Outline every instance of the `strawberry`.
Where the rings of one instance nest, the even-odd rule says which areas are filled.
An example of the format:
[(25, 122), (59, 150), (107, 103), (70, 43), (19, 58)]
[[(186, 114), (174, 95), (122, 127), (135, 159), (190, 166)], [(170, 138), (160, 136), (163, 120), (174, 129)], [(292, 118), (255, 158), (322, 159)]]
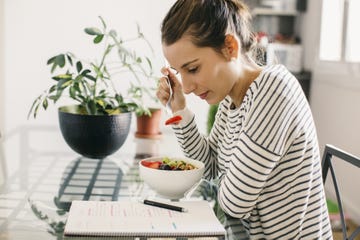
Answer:
[(161, 161), (142, 161), (141, 163), (143, 166), (155, 169), (159, 169), (159, 168), (162, 163)]
[(149, 161), (142, 161), (141, 164), (146, 167), (150, 167), (148, 166), (152, 163)]
[(157, 161), (153, 161), (155, 162), (150, 162), (149, 166), (147, 167), (155, 169), (159, 169), (159, 168), (162, 163), (163, 162)]

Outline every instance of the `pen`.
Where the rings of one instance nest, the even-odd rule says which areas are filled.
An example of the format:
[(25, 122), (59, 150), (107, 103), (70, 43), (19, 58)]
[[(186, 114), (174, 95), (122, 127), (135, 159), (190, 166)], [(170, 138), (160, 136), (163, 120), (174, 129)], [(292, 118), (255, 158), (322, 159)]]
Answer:
[(187, 212), (187, 209), (186, 209), (182, 207), (171, 205), (167, 204), (154, 201), (145, 199), (143, 202), (144, 204), (158, 207), (167, 209), (181, 212)]

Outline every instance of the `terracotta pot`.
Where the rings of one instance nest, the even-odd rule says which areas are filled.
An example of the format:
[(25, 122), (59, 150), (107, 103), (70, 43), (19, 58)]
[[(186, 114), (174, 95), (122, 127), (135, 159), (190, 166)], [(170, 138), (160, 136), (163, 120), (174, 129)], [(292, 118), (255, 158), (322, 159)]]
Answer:
[(160, 138), (161, 136), (160, 127), (161, 113), (161, 109), (150, 109), (151, 113), (152, 113), (151, 116), (143, 115), (141, 116), (137, 116), (137, 131), (135, 134), (136, 137), (141, 138), (149, 138), (153, 139)]

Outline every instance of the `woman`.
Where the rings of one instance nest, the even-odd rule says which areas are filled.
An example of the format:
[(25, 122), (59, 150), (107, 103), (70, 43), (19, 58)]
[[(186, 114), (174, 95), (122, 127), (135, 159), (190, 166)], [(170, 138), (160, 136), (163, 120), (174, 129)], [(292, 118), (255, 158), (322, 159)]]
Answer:
[[(250, 238), (261, 239), (328, 239), (332, 238), (322, 181), (319, 148), (311, 111), (303, 92), (295, 77), (282, 65), (260, 67), (253, 58), (255, 40), (250, 28), (250, 14), (246, 6), (238, 0), (178, 0), (168, 12), (162, 23), (162, 42), (164, 54), (170, 65), (181, 77), (181, 82), (170, 68), (163, 68), (162, 73), (167, 76), (161, 78), (157, 95), (164, 105), (169, 97), (169, 88), (165, 79), (170, 78), (174, 94), (171, 100), (172, 113), (182, 116), (182, 121), (172, 127), (186, 156), (203, 161), (206, 165), (205, 176), (209, 179), (219, 178), (218, 200), (221, 207), (228, 216), (237, 219), (243, 223)], [(194, 120), (194, 114), (188, 109), (184, 94), (195, 94), (210, 104), (220, 103), (213, 129), (208, 137), (202, 136), (199, 132)]]

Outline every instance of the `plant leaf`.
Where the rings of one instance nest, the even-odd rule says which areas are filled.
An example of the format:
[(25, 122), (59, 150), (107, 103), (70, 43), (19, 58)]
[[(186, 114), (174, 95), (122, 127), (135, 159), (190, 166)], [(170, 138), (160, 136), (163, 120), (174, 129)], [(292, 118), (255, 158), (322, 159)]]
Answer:
[[(41, 95), (35, 99), (34, 102), (33, 102), (27, 117), (29, 119), (32, 112), (34, 112), (35, 106), (40, 100), (41, 96)], [(34, 119), (36, 117), (35, 113), (34, 115)]]
[(52, 74), (54, 72), (57, 66), (54, 62), (50, 71)]
[(58, 90), (56, 94), (53, 99), (54, 103), (55, 103), (59, 100), (62, 95), (63, 91), (62, 89), (58, 89)]
[(129, 111), (133, 111), (138, 108), (140, 108), (138, 107), (140, 106), (135, 103), (127, 103), (123, 105), (127, 106), (126, 107), (128, 112)]
[(47, 65), (48, 65), (52, 64), (52, 62), (53, 64), (56, 58), (56, 56), (53, 57), (49, 59), (48, 58)]
[(103, 18), (100, 16), (99, 17), (102, 23), (104, 28), (106, 29), (106, 27), (107, 27), (105, 22)]
[(74, 83), (73, 86), (74, 90), (81, 93), (81, 91), (80, 86), (78, 82)]
[(104, 99), (97, 99), (96, 102), (98, 104), (104, 108), (106, 105), (106, 103), (102, 100)]
[(69, 93), (71, 98), (76, 99), (76, 90), (75, 86), (73, 86), (69, 88)]
[(96, 78), (91, 75), (85, 75), (83, 76), (90, 80), (95, 81), (96, 81)]
[(33, 115), (35, 119), (37, 115), (37, 114), (40, 104), (39, 102), (35, 107), (34, 111), (34, 115)]
[(58, 85), (54, 85), (52, 86), (51, 86), (48, 92), (49, 94), (55, 91), (57, 86)]
[(93, 27), (89, 28), (85, 28), (85, 30), (84, 30), (87, 34), (92, 35), (101, 35), (103, 34), (100, 29)]
[(123, 103), (123, 97), (121, 95), (117, 94), (115, 96), (116, 101), (120, 104)]
[(114, 109), (105, 109), (105, 112), (109, 115), (114, 115), (122, 113), (120, 112), (122, 111), (118, 108)]
[(91, 100), (86, 103), (86, 107), (88, 114), (95, 115), (96, 115), (96, 105), (94, 101), (92, 100)]
[(42, 103), (42, 105), (44, 109), (45, 110), (46, 110), (48, 106), (48, 102), (46, 98), (45, 98)]
[(73, 62), (72, 57), (70, 53), (69, 53), (67, 54), (66, 55), (66, 56), (68, 60), (68, 62), (69, 62), (71, 66), (73, 66)]
[(68, 74), (60, 74), (58, 75), (54, 76), (51, 78), (57, 81), (62, 80), (68, 80), (72, 78), (72, 75)]
[(83, 76), (84, 76), (91, 72), (91, 70), (87, 69), (86, 69), (80, 74)]
[(52, 95), (48, 96), (48, 99), (55, 101), (56, 97), (56, 95)]
[(104, 36), (102, 33), (101, 35), (97, 35), (94, 39), (93, 42), (96, 44), (100, 43), (102, 40)]
[(58, 81), (57, 87), (58, 89), (65, 88), (71, 84), (72, 80), (70, 79), (71, 80), (67, 79), (62, 79)]
[(147, 57), (145, 57), (150, 68), (151, 71), (152, 69), (152, 65), (151, 60)]
[(83, 67), (81, 62), (79, 60), (76, 64), (77, 72), (80, 73)]
[(61, 68), (65, 66), (65, 58), (64, 54), (60, 54), (55, 57), (55, 61), (54, 61), (56, 65), (60, 66)]

